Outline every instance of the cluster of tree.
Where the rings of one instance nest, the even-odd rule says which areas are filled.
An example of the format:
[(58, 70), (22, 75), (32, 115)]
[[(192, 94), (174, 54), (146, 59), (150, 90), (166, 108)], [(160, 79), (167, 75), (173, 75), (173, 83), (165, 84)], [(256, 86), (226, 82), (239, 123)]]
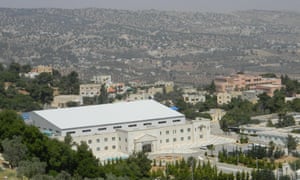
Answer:
[(254, 146), (246, 152), (242, 152), (241, 148), (240, 150), (236, 149), (231, 152), (229, 152), (225, 149), (224, 148), (218, 153), (219, 161), (231, 164), (233, 164), (237, 165), (242, 164), (248, 167), (253, 168), (274, 169), (277, 167), (274, 163), (274, 159), (278, 159), (284, 155), (284, 153), (281, 149), (277, 148), (275, 148), (274, 143), (270, 143), (270, 144), (269, 148), (264, 147), (260, 146)]
[(248, 124), (253, 123), (258, 123), (250, 119), (251, 116), (256, 115), (266, 114), (273, 113), (278, 113), (279, 119), (278, 123), (274, 125), (269, 122), (268, 126), (274, 126), (278, 128), (290, 126), (295, 125), (295, 121), (293, 117), (286, 114), (290, 111), (300, 112), (300, 100), (296, 99), (290, 102), (285, 102), (285, 89), (274, 92), (274, 96), (272, 98), (265, 93), (258, 95), (259, 100), (256, 104), (252, 104), (252, 103), (246, 100), (242, 100), (241, 98), (233, 98), (229, 104), (222, 106), (227, 112), (225, 116), (221, 119), (220, 124), (221, 128), (225, 131), (232, 127), (236, 127), (240, 125)]
[[(158, 175), (159, 179), (164, 180), (170, 179), (171, 178), (177, 180), (187, 180), (192, 179), (192, 177), (195, 179), (204, 179), (225, 180), (234, 180), (235, 178), (233, 174), (228, 174), (218, 171), (216, 166), (211, 166), (210, 162), (204, 163), (206, 162), (197, 162), (194, 158), (190, 157), (186, 162), (184, 159), (177, 161), (173, 164), (167, 164), (165, 168), (165, 173), (160, 173), (156, 172)], [(249, 177), (249, 173), (247, 176)]]
[(252, 123), (250, 118), (254, 113), (254, 105), (250, 102), (246, 100), (242, 100), (241, 98), (233, 98), (229, 104), (223, 106), (223, 107), (227, 112), (225, 116), (220, 120), (220, 127), (225, 131), (229, 131), (227, 130), (231, 127), (238, 127), (236, 126)]
[[(141, 179), (141, 177), (150, 177), (149, 171), (151, 167), (151, 161), (142, 153), (137, 153), (130, 156), (127, 160), (121, 161), (113, 165), (112, 164), (102, 165), (100, 163), (93, 155), (87, 144), (83, 142), (80, 144), (73, 144), (71, 136), (66, 136), (65, 141), (61, 142), (56, 139), (51, 139), (44, 135), (35, 127), (25, 125), (16, 112), (9, 110), (0, 111), (0, 151), (8, 162), (12, 168), (18, 167), (17, 170), (19, 176), (25, 176), (34, 179), (38, 179), (45, 176), (57, 177), (74, 177), (78, 179), (85, 178), (96, 178), (100, 177), (105, 178), (110, 174), (127, 177), (131, 179)], [(76, 151), (72, 149), (72, 146), (76, 146)]]
[[(250, 173), (242, 171), (243, 172), (238, 172), (234, 175), (235, 174), (228, 174), (221, 172), (223, 171), (218, 171), (216, 166), (212, 166), (209, 161), (205, 163), (205, 162), (196, 161), (193, 157), (189, 157), (186, 162), (184, 159), (177, 161), (173, 164), (167, 164), (166, 167), (157, 170), (152, 172), (152, 177), (158, 179), (165, 180), (170, 179), (179, 180), (200, 179), (209, 180), (207, 179), (222, 180), (248, 180), (252, 179), (259, 180), (264, 180), (266, 179), (275, 180), (275, 176), (273, 172), (270, 168), (266, 169), (267, 168), (259, 169), (255, 169)], [(282, 175), (278, 178), (283, 180), (284, 176)]]
[(292, 115), (288, 115), (285, 113), (279, 113), (278, 116), (279, 117), (278, 121), (275, 125), (276, 128), (281, 128), (290, 126), (294, 126), (295, 124), (295, 120), (293, 116)]
[(53, 74), (47, 73), (41, 73), (33, 79), (23, 76), (23, 74), (29, 72), (32, 68), (28, 65), (21, 65), (17, 63), (12, 63), (6, 68), (0, 63), (0, 109), (10, 109), (18, 111), (29, 111), (39, 109), (45, 104), (49, 104), (53, 99), (53, 87), (58, 87), (61, 94), (78, 94), (79, 90), (79, 81), (77, 72), (72, 72), (66, 76), (61, 76), (59, 72), (54, 69)]
[(286, 95), (290, 97), (294, 96), (295, 94), (299, 94), (300, 92), (300, 84), (297, 80), (293, 80), (291, 79), (286, 75), (282, 75), (281, 77), (281, 81), (282, 83), (285, 87)]
[(26, 72), (31, 69), (27, 65), (25, 66), (20, 66), (20, 65), (16, 63), (12, 63), (9, 67), (5, 68), (1, 63), (0, 66), (0, 109), (9, 109), (27, 111), (35, 109), (40, 109), (40, 105), (34, 100), (34, 98), (29, 95), (24, 94), (20, 93), (21, 90), (25, 90), (24, 84), (26, 84), (19, 75), (20, 72)]
[[(218, 106), (216, 96), (212, 95), (206, 95), (206, 102), (201, 102), (194, 105), (184, 102), (182, 95), (182, 91), (178, 88), (175, 89), (175, 91), (167, 94), (156, 94), (154, 98), (161, 102), (166, 102), (166, 105), (171, 105), (167, 102), (171, 102), (180, 109), (178, 110), (185, 114), (187, 118), (191, 119), (195, 119), (195, 117), (204, 117), (209, 118), (209, 115), (205, 114), (199, 112), (207, 111), (212, 108), (216, 108), (219, 107), (225, 109), (227, 112), (220, 122), (220, 125), (223, 130), (228, 131), (229, 128), (251, 123), (257, 123), (257, 121), (251, 120), (250, 117), (254, 115), (259, 115), (263, 114), (276, 113), (282, 114), (283, 112), (292, 111), (300, 112), (300, 100), (296, 99), (290, 102), (285, 102), (285, 96), (291, 92), (296, 93), (300, 86), (300, 84), (295, 81), (289, 79), (287, 75), (282, 78), (283, 84), (287, 86), (279, 91), (275, 91), (273, 97), (268, 96), (266, 93), (263, 93), (258, 96), (259, 100), (256, 104), (254, 104), (246, 100), (242, 100), (241, 98), (233, 98), (229, 104)], [(278, 123), (273, 126), (280, 127), (284, 127), (294, 125), (293, 117), (287, 115), (285, 116), (281, 116)], [(215, 92), (215, 86), (213, 80), (212, 83), (205, 88), (208, 92), (213, 93)], [(264, 77), (274, 77), (274, 74), (265, 74)], [(294, 84), (295, 88), (288, 84)]]
[(178, 108), (179, 112), (183, 113), (189, 119), (194, 119), (197, 117), (202, 117), (210, 119), (210, 115), (205, 113), (201, 113), (201, 112), (206, 111), (210, 110), (209, 109), (217, 107), (217, 97), (213, 95), (206, 95), (206, 101), (204, 102), (200, 102), (194, 105), (189, 103), (186, 103), (183, 98), (181, 89), (177, 87), (175, 87), (174, 91), (169, 93), (165, 93), (163, 94), (159, 93), (155, 94), (154, 99), (160, 102), (163, 102), (168, 106), (174, 105)]

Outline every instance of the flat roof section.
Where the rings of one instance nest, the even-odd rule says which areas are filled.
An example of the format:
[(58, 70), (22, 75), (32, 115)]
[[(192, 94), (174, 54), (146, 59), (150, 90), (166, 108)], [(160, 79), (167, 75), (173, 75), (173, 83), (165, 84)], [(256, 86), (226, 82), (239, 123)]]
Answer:
[(140, 101), (126, 102), (122, 102), (111, 104), (107, 104), (87, 106), (75, 107), (71, 108), (55, 109), (47, 110), (33, 111), (33, 112), (61, 129), (66, 129), (88, 127), (120, 123), (140, 121), (149, 120), (169, 118), (184, 117), (184, 115), (172, 109), (153, 100), (142, 100)]

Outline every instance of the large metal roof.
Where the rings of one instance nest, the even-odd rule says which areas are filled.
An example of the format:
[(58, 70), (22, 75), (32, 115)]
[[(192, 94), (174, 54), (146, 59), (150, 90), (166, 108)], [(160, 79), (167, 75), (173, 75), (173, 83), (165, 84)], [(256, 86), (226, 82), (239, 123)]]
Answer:
[(36, 114), (61, 129), (69, 129), (76, 128), (89, 127), (112, 124), (141, 121), (162, 119), (176, 117), (183, 117), (184, 115), (161, 104), (153, 100), (140, 100), (142, 101), (122, 102), (112, 104), (108, 104), (87, 106), (76, 107), (70, 108), (56, 109), (36, 111), (32, 112)]

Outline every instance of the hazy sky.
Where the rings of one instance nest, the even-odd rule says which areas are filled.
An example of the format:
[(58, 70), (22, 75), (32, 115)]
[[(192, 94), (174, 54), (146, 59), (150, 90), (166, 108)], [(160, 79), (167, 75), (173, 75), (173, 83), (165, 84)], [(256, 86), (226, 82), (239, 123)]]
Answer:
[(140, 9), (150, 9), (171, 10), (175, 10), (186, 11), (190, 10), (197, 11), (219, 11), (221, 12), (228, 11), (254, 9), (275, 10), (279, 10), (300, 11), (300, 0), (0, 0), (0, 7), (27, 8), (46, 8), (50, 7), (61, 8), (86, 8), (90, 7), (103, 8), (131, 9), (135, 10)]

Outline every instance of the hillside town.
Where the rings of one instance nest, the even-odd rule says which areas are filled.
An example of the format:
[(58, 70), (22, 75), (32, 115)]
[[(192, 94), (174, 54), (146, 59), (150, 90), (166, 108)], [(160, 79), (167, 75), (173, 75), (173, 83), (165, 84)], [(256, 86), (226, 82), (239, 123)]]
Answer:
[[(188, 86), (177, 86), (173, 81), (158, 81), (150, 84), (143, 82), (113, 82), (112, 77), (108, 75), (93, 76), (88, 83), (80, 83), (75, 71), (66, 76), (73, 78), (76, 87), (65, 87), (70, 90), (65, 90), (59, 86), (55, 86), (55, 75), (64, 80), (64, 77), (57, 75), (57, 71), (50, 66), (40, 65), (32, 68), (14, 63), (7, 68), (3, 67), (1, 79), (9, 78), (8, 73), (17, 74), (16, 81), (3, 81), (3, 92), (8, 95), (14, 89), (16, 94), (9, 98), (19, 95), (30, 96), (43, 93), (45, 101), (38, 107), (31, 107), (28, 103), (25, 107), (19, 106), (18, 108), (25, 124), (37, 127), (45, 136), (63, 141), (67, 137), (72, 137), (73, 149), (79, 148), (75, 144), (85, 143), (94, 155), (100, 162), (105, 164), (118, 159), (128, 158), (132, 153), (141, 151), (147, 153), (154, 167), (159, 163), (160, 168), (165, 168), (170, 164), (192, 157), (201, 162), (209, 162), (216, 166), (219, 170), (236, 175), (240, 173), (251, 173), (257, 166), (262, 168), (269, 165), (263, 163), (267, 155), (257, 158), (255, 167), (246, 162), (230, 163), (223, 157), (238, 153), (238, 157), (250, 152), (254, 153), (259, 150), (268, 153), (272, 147), (272, 153), (276, 153), (275, 163), (285, 168), (272, 167), (273, 171), (282, 176), (297, 177), (296, 169), (291, 168), (289, 163), (294, 161), (287, 160), (297, 155), (300, 147), (295, 143), (300, 141), (299, 129), (300, 119), (299, 107), (300, 97), (298, 93), (299, 84), (285, 76), (278, 77), (274, 74), (267, 74), (255, 75), (238, 72), (229, 76), (218, 76), (210, 84), (203, 88)], [(22, 86), (24, 80), (38, 82), (37, 89), (41, 89), (40, 93)], [(38, 88), (44, 83), (48, 90)], [(291, 82), (296, 83), (295, 89), (291, 89)], [(52, 94), (44, 94), (48, 91)]]
[(81, 9), (58, 9), (52, 8), (22, 9), (0, 8), (0, 179), (65, 180), (186, 180), (190, 179), (243, 180), (300, 180), (300, 77), (299, 72), (300, 38), (300, 14), (296, 12), (253, 10), (224, 13), (209, 13), (149, 10), (122, 10), (89, 8)]

